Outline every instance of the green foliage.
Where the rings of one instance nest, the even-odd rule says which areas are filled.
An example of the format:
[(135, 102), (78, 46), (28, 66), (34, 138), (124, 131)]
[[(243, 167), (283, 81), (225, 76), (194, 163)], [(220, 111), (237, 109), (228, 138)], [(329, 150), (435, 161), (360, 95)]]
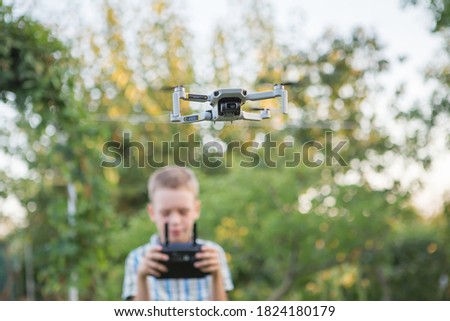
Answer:
[[(97, 168), (100, 157), (99, 151), (95, 149), (90, 137), (97, 132), (90, 121), (82, 102), (75, 98), (77, 80), (75, 71), (76, 61), (70, 58), (70, 52), (60, 41), (55, 39), (48, 29), (26, 17), (13, 18), (10, 8), (2, 6), (1, 25), (2, 43), (6, 44), (2, 49), (1, 95), (5, 103), (17, 111), (18, 118), (15, 129), (10, 135), (24, 134), (27, 138), (26, 144), (13, 153), (27, 163), (29, 172), (33, 173), (33, 177), (20, 180), (8, 188), (8, 192), (16, 193), (25, 207), (32, 204), (27, 220), (28, 226), (23, 236), (28, 241), (32, 242), (35, 255), (35, 266), (38, 297), (60, 299), (66, 298), (71, 275), (77, 275), (79, 283), (83, 285), (82, 298), (92, 298), (94, 285), (90, 280), (94, 280), (108, 269), (106, 262), (107, 252), (108, 234), (98, 234), (98, 229), (109, 231), (114, 225), (110, 199), (106, 192), (105, 180)], [(71, 224), (67, 211), (67, 187), (70, 183), (74, 185), (78, 199), (76, 211), (76, 224)]]
[[(396, 290), (392, 295), (392, 299), (397, 300), (440, 300), (445, 299), (444, 290), (445, 292), (445, 285), (440, 283), (446, 272), (447, 261), (442, 250), (444, 244), (438, 244), (435, 237), (422, 238), (416, 235), (414, 238), (408, 238), (392, 245), (392, 269), (390, 277), (391, 285)], [(414, 279), (428, 280), (422, 284), (410, 281)]]
[[(450, 144), (450, 126), (449, 124), (450, 114), (450, 34), (449, 30), (450, 24), (450, 2), (447, 0), (429, 0), (425, 1), (413, 0), (404, 1), (406, 5), (419, 5), (431, 13), (434, 24), (432, 31), (443, 40), (443, 45), (436, 56), (440, 59), (432, 59), (427, 67), (425, 75), (427, 80), (432, 84), (433, 91), (428, 100), (424, 103), (417, 103), (407, 111), (398, 111), (397, 118), (407, 122), (413, 124), (412, 129), (409, 134), (404, 140), (408, 143), (403, 145), (402, 153), (407, 155), (413, 159), (418, 160), (428, 169), (432, 164), (433, 154), (427, 150), (427, 146), (439, 140), (443, 142), (443, 146), (439, 146), (444, 152), (448, 151)], [(418, 148), (422, 150), (422, 153), (417, 153)], [(397, 99), (403, 99), (401, 93)]]

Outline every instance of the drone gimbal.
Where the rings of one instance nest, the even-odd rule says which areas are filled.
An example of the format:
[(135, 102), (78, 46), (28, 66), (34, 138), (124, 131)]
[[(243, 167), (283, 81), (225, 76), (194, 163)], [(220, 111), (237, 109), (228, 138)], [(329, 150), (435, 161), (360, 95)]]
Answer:
[[(275, 84), (273, 90), (267, 92), (249, 93), (243, 89), (219, 89), (208, 95), (186, 93), (183, 86), (179, 86), (175, 87), (173, 95), (173, 112), (170, 116), (170, 122), (191, 123), (205, 121), (232, 121), (241, 119), (245, 120), (258, 121), (270, 118), (270, 110), (266, 108), (262, 109), (259, 113), (248, 112), (241, 110), (241, 106), (248, 100), (252, 101), (256, 101), (281, 97), (282, 111), (286, 115), (288, 107), (288, 97), (287, 92), (282, 84)], [(188, 101), (203, 102), (209, 102), (212, 108), (197, 114), (193, 114), (184, 116), (180, 114), (180, 99)]]

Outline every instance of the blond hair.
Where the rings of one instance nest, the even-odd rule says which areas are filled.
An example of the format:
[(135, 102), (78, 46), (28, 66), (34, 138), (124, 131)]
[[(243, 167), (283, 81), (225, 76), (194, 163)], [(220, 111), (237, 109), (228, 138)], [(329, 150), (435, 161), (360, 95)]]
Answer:
[(150, 177), (148, 183), (148, 195), (151, 201), (153, 194), (159, 189), (164, 188), (174, 189), (185, 188), (193, 192), (195, 197), (197, 197), (199, 192), (199, 184), (197, 179), (193, 171), (188, 168), (179, 167), (175, 166), (166, 166), (168, 167), (161, 168), (155, 171)]

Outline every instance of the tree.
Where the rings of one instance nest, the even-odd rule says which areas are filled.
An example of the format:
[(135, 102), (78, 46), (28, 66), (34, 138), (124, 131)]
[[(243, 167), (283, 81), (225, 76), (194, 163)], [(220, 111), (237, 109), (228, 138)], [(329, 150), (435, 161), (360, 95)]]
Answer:
[[(26, 16), (14, 17), (12, 8), (1, 4), (0, 15), (2, 48), (0, 58), (1, 62), (0, 93), (3, 103), (16, 111), (16, 127), (8, 133), (9, 138), (22, 134), (26, 141), (13, 149), (9, 145), (2, 146), (5, 153), (13, 154), (28, 165), (28, 175), (23, 179), (9, 178), (13, 184), (4, 187), (7, 193), (15, 194), (29, 212), (26, 228), (16, 234), (32, 245), (35, 259), (34, 264), (36, 275), (38, 298), (65, 299), (70, 285), (84, 287), (80, 290), (82, 297), (91, 298), (94, 280), (104, 273), (108, 236), (93, 233), (93, 227), (105, 228), (115, 223), (110, 218), (111, 213), (105, 178), (96, 174), (96, 162), (100, 157), (90, 138), (96, 131), (81, 101), (75, 98), (80, 89), (77, 79), (77, 61), (71, 58), (68, 48), (52, 35), (51, 31)], [(75, 217), (68, 217), (68, 200), (71, 188), (78, 197)]]

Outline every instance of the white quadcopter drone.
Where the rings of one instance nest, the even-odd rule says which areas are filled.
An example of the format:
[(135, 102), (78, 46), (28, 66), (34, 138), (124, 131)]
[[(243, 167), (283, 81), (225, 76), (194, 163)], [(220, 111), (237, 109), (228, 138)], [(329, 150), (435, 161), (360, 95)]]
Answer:
[[(241, 110), (241, 106), (247, 101), (256, 101), (281, 97), (282, 111), (286, 115), (288, 111), (288, 97), (287, 92), (282, 84), (275, 84), (273, 90), (267, 92), (249, 93), (243, 89), (219, 89), (208, 95), (186, 93), (183, 86), (179, 86), (175, 87), (173, 95), (173, 112), (170, 116), (170, 122), (191, 123), (205, 121), (232, 121), (240, 119), (254, 121), (259, 121), (270, 118), (270, 110), (266, 108), (259, 109), (259, 113), (248, 112)], [(192, 114), (184, 116), (180, 114), (180, 99), (188, 101), (203, 102), (209, 102), (212, 108), (197, 114)]]

